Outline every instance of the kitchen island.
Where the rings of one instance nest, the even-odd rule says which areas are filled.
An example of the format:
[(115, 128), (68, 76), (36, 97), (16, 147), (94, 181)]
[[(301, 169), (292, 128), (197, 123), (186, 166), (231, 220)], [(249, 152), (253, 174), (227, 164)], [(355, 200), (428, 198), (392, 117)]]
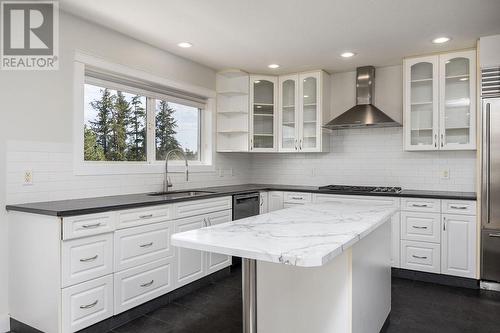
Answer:
[(393, 208), (341, 203), (325, 203), (295, 207), (205, 228), (174, 234), (171, 239), (174, 246), (243, 257), (243, 317), (244, 333), (275, 333), (306, 332), (310, 333), (343, 332), (367, 333), (380, 331), (390, 312), (391, 288), (390, 249), (390, 218), (397, 211)]

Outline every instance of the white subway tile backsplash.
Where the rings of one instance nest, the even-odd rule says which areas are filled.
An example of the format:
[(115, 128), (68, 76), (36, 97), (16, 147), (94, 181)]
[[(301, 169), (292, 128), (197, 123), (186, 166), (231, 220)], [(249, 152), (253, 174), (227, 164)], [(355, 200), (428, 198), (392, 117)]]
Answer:
[[(464, 191), (475, 191), (476, 181), (476, 151), (403, 152), (402, 139), (403, 133), (402, 128), (385, 128), (380, 129), (359, 129), (334, 131), (331, 137), (331, 153), (289, 154), (285, 153), (267, 154), (217, 154), (215, 172), (191, 173), (189, 182), (185, 182), (183, 173), (171, 175), (175, 189), (179, 189), (246, 183), (259, 183), (309, 185), (322, 185), (333, 184), (399, 186), (408, 189)], [(160, 191), (163, 183), (163, 174), (103, 175), (75, 175), (73, 171), (73, 156), (71, 144), (42, 142), (8, 141), (7, 146), (7, 203), (17, 203)], [(23, 185), (24, 170), (33, 170), (33, 185)], [(450, 179), (442, 179), (443, 169), (449, 170)], [(219, 176), (218, 168), (222, 169), (223, 177)]]
[[(108, 175), (75, 175), (73, 171), (73, 161), (72, 144), (24, 141), (8, 141), (7, 146), (7, 183), (6, 188), (8, 204), (28, 202), (44, 201), (125, 194), (161, 191), (164, 177), (162, 173), (154, 174)], [(171, 178), (174, 184), (174, 189), (236, 184), (250, 182), (249, 156), (244, 154), (217, 154), (216, 167), (228, 171), (220, 178), (217, 172), (191, 173), (189, 182), (185, 182), (183, 174), (173, 174)], [(33, 170), (33, 185), (27, 185), (23, 184), (25, 170)], [(229, 173), (233, 168), (233, 176)]]
[[(379, 128), (377, 129), (358, 129), (342, 130), (333, 132), (331, 138), (331, 152), (323, 154), (259, 154), (254, 156), (252, 160), (251, 177), (254, 183), (281, 183), (303, 185), (316, 185), (337, 184), (360, 185), (400, 186), (407, 189), (465, 191), (475, 191), (476, 181), (476, 151), (444, 151), (422, 152), (403, 152), (403, 128)], [(443, 169), (450, 169), (450, 179), (441, 179)]]

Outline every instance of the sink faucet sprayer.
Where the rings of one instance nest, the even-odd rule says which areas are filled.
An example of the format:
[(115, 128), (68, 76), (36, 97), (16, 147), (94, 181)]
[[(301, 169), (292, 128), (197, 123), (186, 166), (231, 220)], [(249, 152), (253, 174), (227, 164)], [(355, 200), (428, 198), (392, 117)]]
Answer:
[(186, 181), (190, 180), (189, 179), (188, 162), (187, 157), (183, 150), (181, 149), (173, 149), (169, 151), (168, 151), (166, 155), (165, 162), (165, 171), (164, 188), (164, 192), (168, 192), (168, 188), (173, 186), (168, 175), (168, 164), (169, 158), (172, 153), (180, 153), (184, 159), (185, 161), (185, 169)]

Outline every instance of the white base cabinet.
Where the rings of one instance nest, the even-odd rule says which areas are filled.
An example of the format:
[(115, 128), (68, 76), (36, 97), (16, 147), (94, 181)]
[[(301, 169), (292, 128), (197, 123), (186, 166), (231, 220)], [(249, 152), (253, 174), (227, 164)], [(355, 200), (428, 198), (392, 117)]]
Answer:
[(469, 278), (478, 278), (476, 266), (477, 258), (476, 243), (477, 233), (476, 202), (463, 200), (444, 200), (417, 198), (402, 199), (401, 240), (402, 268)]
[(174, 289), (172, 278), (173, 260), (165, 258), (120, 272), (114, 274), (114, 303), (115, 313), (120, 313), (164, 294)]
[(284, 208), (284, 201), (283, 192), (275, 191), (270, 191), (268, 195), (269, 197), (268, 211), (270, 212)]
[(62, 290), (62, 332), (74, 332), (89, 326), (105, 319), (113, 315), (113, 277), (112, 274), (84, 283), (69, 287)]
[(44, 332), (57, 333), (69, 333), (77, 331), (167, 293), (173, 290), (231, 265), (231, 257), (218, 254), (171, 247), (170, 239), (172, 232), (180, 232), (231, 221), (232, 213), (232, 196), (188, 201), (173, 204), (63, 218), (16, 212), (9, 213), (9, 237), (11, 241), (9, 266), (10, 276), (10, 296), (9, 303), (11, 317)]
[(471, 278), (476, 278), (476, 243), (477, 237), (476, 220), (475, 216), (443, 214), (442, 221), (443, 226), (441, 248), (441, 274), (453, 275)]
[(394, 214), (391, 220), (391, 267), (478, 279), (476, 266), (477, 258), (477, 252), (476, 248), (477, 234), (476, 201), (423, 198), (398, 198), (394, 197), (339, 195), (334, 194), (270, 191), (269, 195), (269, 211), (310, 203), (333, 202), (373, 205), (384, 205), (398, 208), (398, 212)]

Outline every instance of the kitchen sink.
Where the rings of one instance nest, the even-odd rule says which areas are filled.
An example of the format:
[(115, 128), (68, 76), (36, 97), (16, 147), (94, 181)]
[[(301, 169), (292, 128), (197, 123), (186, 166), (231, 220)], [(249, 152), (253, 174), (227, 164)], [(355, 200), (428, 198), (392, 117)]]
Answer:
[(162, 196), (168, 198), (174, 199), (176, 198), (193, 197), (206, 195), (215, 193), (216, 192), (204, 191), (170, 191), (166, 192), (159, 192), (151, 193), (148, 195), (153, 196)]

